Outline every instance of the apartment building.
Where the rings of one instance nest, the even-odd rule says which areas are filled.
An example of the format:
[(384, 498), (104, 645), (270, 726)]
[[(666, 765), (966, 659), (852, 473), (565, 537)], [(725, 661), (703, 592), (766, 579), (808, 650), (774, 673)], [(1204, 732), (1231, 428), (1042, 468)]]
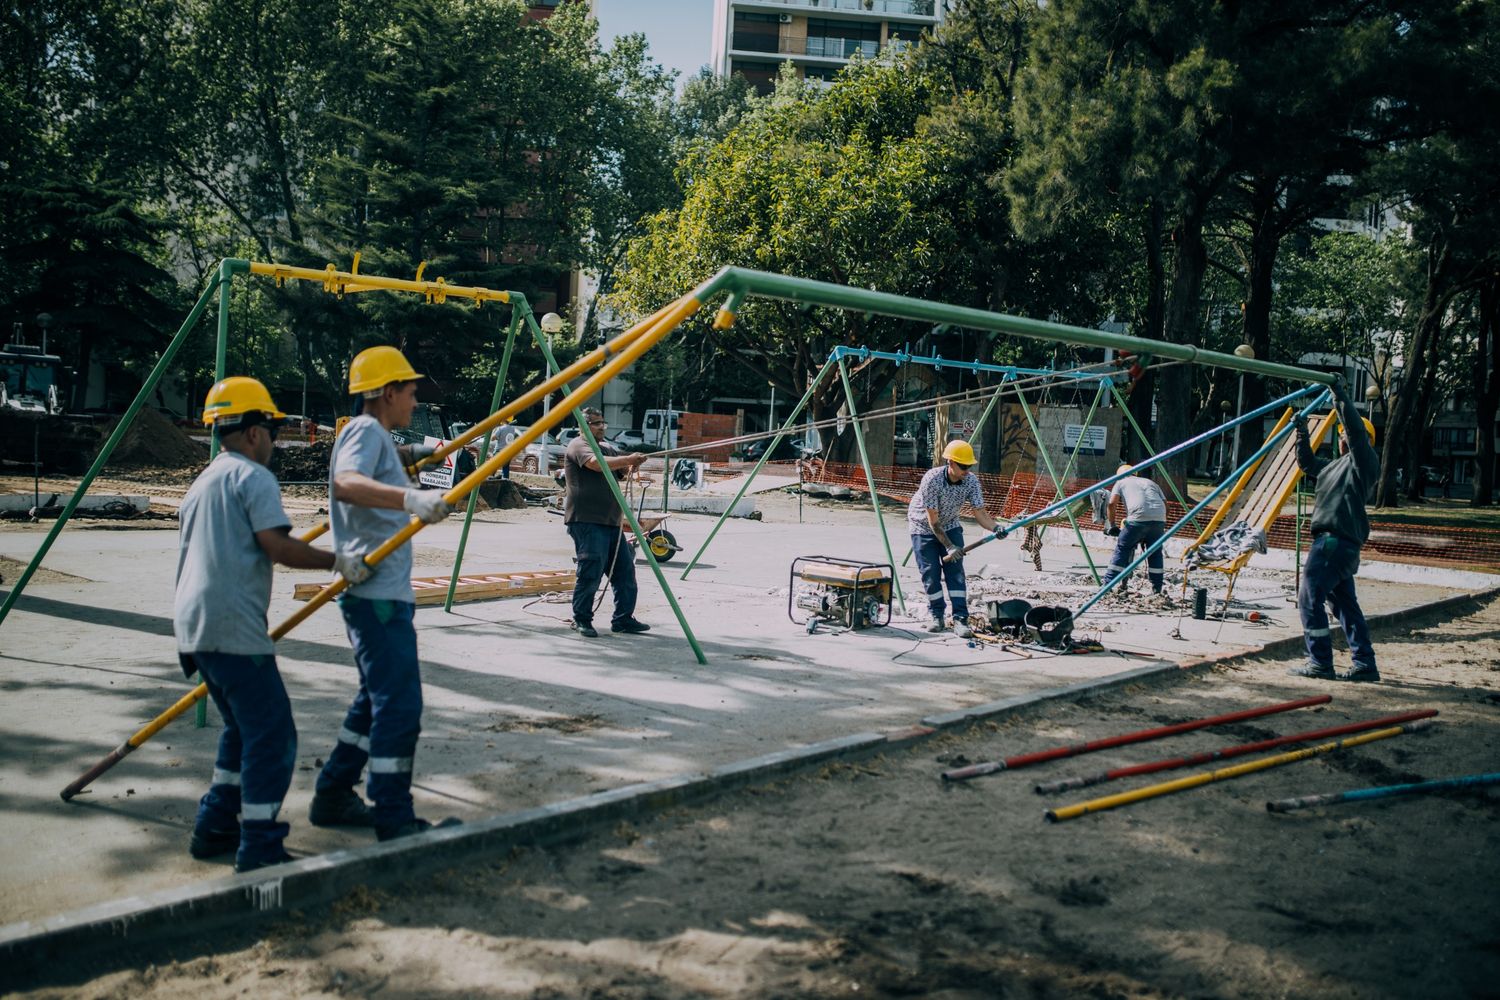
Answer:
[(741, 74), (762, 94), (771, 90), (782, 63), (791, 61), (801, 78), (830, 80), (856, 54), (866, 59), (914, 43), (924, 29), (931, 29), (943, 19), (942, 0), (715, 0), (711, 64), (715, 74)]

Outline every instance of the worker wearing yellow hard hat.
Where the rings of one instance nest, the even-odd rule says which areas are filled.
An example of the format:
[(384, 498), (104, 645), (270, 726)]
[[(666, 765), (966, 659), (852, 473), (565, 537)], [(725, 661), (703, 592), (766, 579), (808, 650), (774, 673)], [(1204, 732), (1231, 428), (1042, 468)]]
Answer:
[(960, 512), (965, 506), (972, 508), (975, 519), (988, 530), (994, 531), (999, 524), (985, 509), (981, 484), (972, 469), (978, 461), (971, 443), (960, 439), (948, 442), (942, 454), (944, 464), (927, 471), (908, 505), (907, 515), (914, 555), (921, 574), (932, 619), (929, 631), (937, 633), (947, 630), (945, 596), (952, 606), (955, 633), (964, 638), (973, 635), (968, 620), (966, 577), (962, 563), (963, 535), (959, 520)]
[[(414, 758), (421, 721), (422, 691), (414, 621), (415, 598), (411, 583), (412, 553), (409, 541), (378, 563), (369, 579), (349, 588), (339, 603), (361, 680), (333, 750), (318, 777), (309, 817), (318, 826), (372, 827), (381, 841), (421, 832), (433, 825), (415, 815), (411, 791)], [(390, 431), (409, 425), (416, 405), (419, 374), (398, 348), (380, 345), (359, 353), (350, 366), (348, 389), (358, 411), (336, 438), (330, 460), (330, 524), (336, 551), (362, 559), (408, 525), (408, 515), (432, 525), (453, 512), (440, 490), (423, 490), (412, 483)], [(373, 808), (353, 790), (369, 765), (366, 786)]]
[[(1308, 661), (1290, 671), (1293, 675), (1325, 680), (1380, 681), (1369, 629), (1358, 600), (1354, 580), (1360, 561), (1360, 551), (1370, 532), (1366, 508), (1367, 499), (1380, 476), (1380, 461), (1373, 448), (1374, 426), (1360, 414), (1344, 386), (1336, 381), (1332, 387), (1337, 403), (1339, 420), (1345, 431), (1340, 434), (1340, 456), (1324, 463), (1312, 451), (1308, 434), (1301, 420), (1295, 422), (1297, 461), (1303, 473), (1316, 484), (1309, 529), (1312, 536), (1299, 585), (1298, 604)], [(1340, 619), (1352, 659), (1351, 670), (1335, 672), (1328, 608)], [(1364, 425), (1365, 434), (1348, 434), (1347, 429)]]
[(337, 569), (353, 580), (368, 572), (357, 560), (343, 559), (292, 537), (276, 480), (268, 467), (284, 413), (278, 409), (262, 382), (238, 375), (216, 383), (207, 393), (203, 417), (223, 449), (191, 486), (180, 509), (180, 549), (174, 602), (173, 627), (180, 660), (188, 677), (199, 672), (224, 722), (210, 786), (197, 811), (188, 851), (198, 859), (233, 853), (237, 871), (247, 871), (290, 860), (283, 844), (289, 829), (277, 816), (291, 782), (297, 732), (266, 626), (274, 563), (305, 569)]

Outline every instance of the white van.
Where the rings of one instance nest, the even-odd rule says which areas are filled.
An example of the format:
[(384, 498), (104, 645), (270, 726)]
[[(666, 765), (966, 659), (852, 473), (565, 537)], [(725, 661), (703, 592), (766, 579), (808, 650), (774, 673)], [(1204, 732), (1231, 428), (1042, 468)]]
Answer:
[(673, 409), (650, 409), (645, 412), (642, 427), (642, 434), (646, 447), (657, 449), (673, 449), (677, 447), (680, 411)]

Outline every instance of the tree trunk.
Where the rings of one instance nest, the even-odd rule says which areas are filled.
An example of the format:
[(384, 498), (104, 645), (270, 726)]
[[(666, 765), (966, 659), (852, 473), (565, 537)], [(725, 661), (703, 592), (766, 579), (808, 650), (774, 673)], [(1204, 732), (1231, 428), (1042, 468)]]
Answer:
[[(1247, 292), (1242, 321), (1242, 342), (1251, 346), (1257, 359), (1272, 360), (1270, 333), (1274, 270), (1282, 233), (1275, 219), (1277, 189), (1274, 182), (1262, 180), (1256, 183), (1250, 194), (1251, 228), (1248, 258)], [(1243, 380), (1243, 411), (1247, 412), (1260, 406), (1267, 400), (1263, 378), (1253, 376)]]
[[(1140, 335), (1148, 339), (1165, 340), (1165, 269), (1162, 244), (1163, 210), (1158, 199), (1151, 199), (1144, 226), (1147, 292), (1143, 321), (1145, 328)], [(1147, 439), (1152, 439), (1152, 403), (1156, 380), (1149, 365), (1133, 387), (1128, 401), (1131, 414)], [(1121, 454), (1123, 459), (1134, 462), (1145, 458), (1144, 446), (1133, 443)], [(1161, 450), (1150, 440), (1153, 450)]]
[[(1173, 233), (1174, 252), (1172, 281), (1165, 313), (1165, 339), (1178, 344), (1195, 343), (1200, 332), (1199, 304), (1207, 256), (1202, 234), (1203, 218), (1202, 211), (1195, 207), (1186, 211)], [(1180, 364), (1157, 372), (1160, 389), (1157, 398), (1157, 440), (1176, 444), (1187, 439), (1191, 433), (1192, 368)], [(1167, 475), (1171, 476), (1185, 495), (1188, 455), (1178, 455), (1164, 463)]]
[(1376, 507), (1400, 505), (1397, 499), (1396, 473), (1398, 468), (1407, 468), (1411, 473), (1415, 487), (1416, 462), (1412, 461), (1413, 450), (1408, 439), (1425, 423), (1425, 415), (1418, 412), (1417, 404), (1428, 358), (1442, 324), (1442, 318), (1450, 297), (1446, 287), (1451, 266), (1451, 253), (1445, 240), (1441, 245), (1429, 248), (1428, 278), (1422, 307), (1407, 358), (1400, 391), (1396, 395), (1387, 424), (1385, 442), (1382, 452), (1382, 474), (1376, 501)]
[(1500, 271), (1489, 277), (1480, 287), (1476, 382), (1477, 440), (1476, 469), (1471, 506), (1487, 506), (1493, 502), (1495, 493), (1495, 425), (1497, 413), (1500, 409)]

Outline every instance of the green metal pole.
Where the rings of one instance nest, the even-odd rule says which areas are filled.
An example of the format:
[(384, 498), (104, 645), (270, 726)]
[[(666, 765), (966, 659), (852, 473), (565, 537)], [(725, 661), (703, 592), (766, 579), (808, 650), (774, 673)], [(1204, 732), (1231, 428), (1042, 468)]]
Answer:
[[(227, 345), (232, 294), (232, 275), (226, 275), (221, 262), (221, 278), (219, 286), (215, 356), (215, 384), (226, 378), (227, 358)], [(207, 724), (207, 699), (198, 699), (195, 711), (195, 728), (204, 728)], [(217, 434), (210, 432), (210, 463), (215, 459), (220, 449), (220, 442)]]
[[(521, 310), (528, 307), (522, 293), (511, 293), (512, 315), (495, 384), (489, 409), (490, 414), (496, 412), (499, 408), (514, 344), (520, 324)], [(461, 573), (461, 565), (473, 517), (476, 510), (480, 490), (476, 489), (469, 494), (464, 522), (444, 603), (445, 612), (451, 613), (457, 583)], [(481, 462), (488, 457), (492, 432), (487, 431), (481, 440)]]
[[(1018, 390), (1017, 395), (1040, 454), (1057, 491), (1057, 499), (1061, 499), (1067, 495), (1064, 491), (1047, 451), (1040, 439), (1039, 428), (1032, 414), (1023, 392)], [(1102, 583), (1100, 576), (1071, 509), (1065, 507), (1063, 510), (1075, 531), (1096, 584)]]
[(824, 364), (804, 395), (791, 412), (746, 479), (697, 552), (685, 568), (679, 579), (685, 579), (701, 558), (724, 523), (776, 448), (809, 402), (824, 377), (834, 366), (829, 362)]
[(846, 361), (841, 357), (838, 363), (839, 376), (842, 382), (860, 456), (877, 522), (888, 561), (893, 567), (892, 580), (904, 615), (907, 610), (899, 580), (899, 576), (894, 569), (895, 564), (866, 447), (862, 427), (848, 374)]
[(1179, 344), (929, 301), (856, 287), (792, 277), (737, 267), (725, 267), (714, 279), (747, 294), (801, 303), (810, 303), (932, 323), (996, 332), (1047, 341), (1097, 347), (1106, 347), (1305, 383), (1331, 384), (1335, 376), (1328, 373), (1207, 350), (1188, 344)]
[[(614, 475), (604, 471), (603, 476), (636, 537), (639, 551), (644, 555), (688, 641), (699, 664), (707, 665), (707, 658), (650, 548), (647, 538)], [(560, 372), (546, 337), (537, 325), (528, 307), (524, 313), (524, 319), (531, 330), (553, 375)], [(581, 432), (603, 470), (608, 470), (607, 461), (579, 408), (575, 406), (571, 408)], [(566, 385), (562, 385), (562, 391), (565, 396), (572, 396), (572, 390)], [(670, 430), (669, 422), (664, 430)]]
[(141, 389), (122, 417), (25, 570), (0, 606), (0, 624), (4, 621), (66, 523), (126, 432), (134, 418), (157, 385), (221, 284), (227, 281), (226, 267), (230, 269), (228, 273), (242, 273), (248, 270), (248, 261), (226, 260), (221, 264), (219, 276), (206, 288), (144, 382)]

